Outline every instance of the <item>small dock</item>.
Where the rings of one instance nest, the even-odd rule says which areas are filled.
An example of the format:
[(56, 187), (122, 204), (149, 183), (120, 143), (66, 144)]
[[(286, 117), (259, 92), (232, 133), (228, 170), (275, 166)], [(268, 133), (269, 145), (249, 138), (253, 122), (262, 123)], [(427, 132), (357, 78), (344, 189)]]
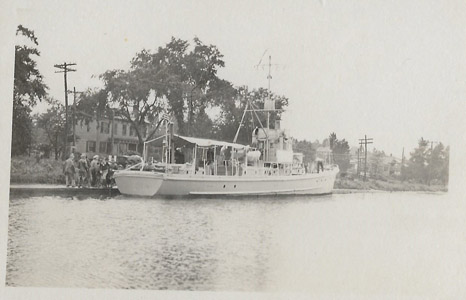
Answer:
[(94, 198), (109, 197), (120, 195), (119, 191), (116, 187), (108, 188), (87, 188), (67, 187), (63, 185), (37, 184), (10, 184), (10, 198), (29, 197), (51, 196), (72, 197), (90, 197)]

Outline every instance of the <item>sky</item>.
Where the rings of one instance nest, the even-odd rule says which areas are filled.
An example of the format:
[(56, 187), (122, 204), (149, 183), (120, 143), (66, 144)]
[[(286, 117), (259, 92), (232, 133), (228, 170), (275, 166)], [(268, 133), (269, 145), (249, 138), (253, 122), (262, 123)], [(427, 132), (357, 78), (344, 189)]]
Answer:
[[(51, 96), (63, 102), (63, 74), (56, 74), (53, 65), (68, 62), (77, 63), (77, 71), (69, 75), (69, 87), (79, 90), (101, 86), (96, 76), (110, 69), (127, 68), (132, 57), (144, 48), (154, 50), (166, 44), (172, 36), (189, 40), (197, 36), (205, 43), (216, 45), (224, 56), (226, 67), (218, 74), (238, 86), (247, 84), (250, 88), (267, 87), (267, 70), (255, 67), (266, 52), (263, 62), (271, 55), (273, 64), (271, 90), (289, 98), (290, 104), (283, 123), (295, 138), (321, 141), (333, 132), (354, 146), (365, 135), (374, 139), (373, 147), (400, 157), (404, 146), (406, 154), (413, 150), (419, 137), (451, 145), (450, 190), (464, 207), (466, 168), (464, 152), (466, 148), (466, 0), (437, 1), (423, 0), (304, 0), (281, 1), (273, 0), (237, 1), (180, 0), (160, 1), (156, 0), (110, 1), (69, 0), (65, 1), (39, 0), (0, 0), (0, 98), (1, 102), (0, 129), (2, 167), (0, 171), (0, 199), (8, 199), (10, 151), (8, 140), (11, 129), (12, 91), (14, 59), (14, 35), (17, 24), (21, 24), (35, 31), (42, 56), (37, 59), (39, 70), (44, 76)], [(7, 292), (16, 299), (63, 299), (61, 294), (52, 289), (9, 288)], [(0, 201), (0, 265), (5, 266), (7, 249), (8, 201)], [(427, 215), (442, 228), (447, 217), (420, 207), (418, 213)], [(0, 299), (4, 293), (5, 268), (0, 267)], [(83, 290), (60, 289), (75, 292), (73, 298), (69, 293), (67, 299), (82, 299)], [(103, 291), (88, 289), (85, 295), (100, 299)], [(142, 299), (154, 299), (150, 291), (137, 291)], [(112, 299), (126, 292), (115, 290)], [(219, 298), (217, 293), (209, 299)], [(213, 295), (205, 292), (201, 296)]]
[[(377, 148), (400, 158), (404, 147), (406, 156), (414, 148), (421, 137), (427, 140), (449, 144), (456, 138), (451, 122), (462, 121), (466, 91), (466, 3), (459, 1), (333, 1), (329, 0), (285, 1), (212, 1), (208, 0), (188, 1), (22, 1), (17, 7), (17, 22), (33, 30), (38, 39), (41, 56), (37, 59), (40, 72), (44, 75), (51, 96), (64, 102), (63, 74), (57, 74), (53, 64), (75, 62), (77, 71), (69, 74), (68, 86), (81, 90), (102, 85), (97, 76), (110, 69), (128, 69), (131, 58), (142, 49), (155, 50), (168, 42), (172, 36), (187, 40), (199, 37), (203, 43), (217, 45), (227, 66), (219, 71), (219, 76), (238, 86), (246, 85), (250, 88), (267, 87), (267, 67), (257, 67), (258, 62), (267, 63), (269, 54), (273, 63), (271, 86), (273, 92), (288, 97), (290, 105), (283, 117), (282, 127), (288, 128), (294, 138), (321, 141), (334, 131), (340, 139), (346, 138), (353, 147), (366, 135), (375, 141), (368, 149)], [(44, 110), (44, 106), (37, 106), (36, 111)]]

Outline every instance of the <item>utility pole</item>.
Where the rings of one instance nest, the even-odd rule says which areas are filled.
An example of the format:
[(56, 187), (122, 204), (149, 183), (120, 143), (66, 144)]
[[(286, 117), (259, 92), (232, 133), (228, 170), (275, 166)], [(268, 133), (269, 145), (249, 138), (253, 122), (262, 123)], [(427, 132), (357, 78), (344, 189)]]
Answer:
[(73, 91), (68, 91), (68, 93), (73, 93), (73, 102), (72, 119), (73, 123), (72, 123), (73, 141), (73, 146), (76, 146), (75, 128), (76, 116), (76, 94), (80, 94), (84, 92), (76, 91), (76, 87), (73, 87)]
[(59, 69), (61, 71), (55, 71), (55, 73), (64, 73), (65, 98), (65, 121), (64, 142), (64, 148), (62, 157), (62, 161), (66, 159), (67, 140), (68, 130), (68, 99), (67, 78), (67, 72), (74, 72), (77, 70), (69, 68), (69, 66), (73, 66), (77, 64), (75, 63), (64, 63), (59, 65), (59, 64), (54, 65), (54, 67)]
[(367, 138), (367, 135), (365, 135), (364, 139), (359, 139), (359, 143), (361, 146), (364, 145), (364, 155), (365, 153), (364, 160), (364, 182), (366, 181), (367, 165), (367, 145), (373, 143), (373, 138)]

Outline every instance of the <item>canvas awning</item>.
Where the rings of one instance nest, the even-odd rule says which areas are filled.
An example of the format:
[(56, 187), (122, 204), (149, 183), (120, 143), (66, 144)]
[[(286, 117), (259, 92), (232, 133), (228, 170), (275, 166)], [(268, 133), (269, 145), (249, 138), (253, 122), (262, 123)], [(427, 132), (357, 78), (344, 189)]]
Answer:
[[(199, 147), (212, 147), (216, 146), (221, 147), (225, 146), (226, 147), (231, 147), (237, 149), (242, 149), (247, 146), (240, 144), (214, 140), (210, 139), (197, 138), (191, 137), (180, 136), (175, 134), (173, 137), (173, 142), (177, 148), (184, 146), (192, 146), (196, 145)], [(163, 139), (158, 139), (149, 145), (157, 146), (161, 147), (163, 144)]]

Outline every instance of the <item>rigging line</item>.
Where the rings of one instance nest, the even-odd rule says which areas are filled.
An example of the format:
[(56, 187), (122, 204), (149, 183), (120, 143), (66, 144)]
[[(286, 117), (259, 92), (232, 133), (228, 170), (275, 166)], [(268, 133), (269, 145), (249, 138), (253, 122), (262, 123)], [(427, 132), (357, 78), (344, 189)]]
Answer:
[(266, 49), (263, 54), (259, 62), (259, 63), (255, 66), (258, 67), (261, 65), (263, 57), (264, 57), (268, 50), (269, 49)]

